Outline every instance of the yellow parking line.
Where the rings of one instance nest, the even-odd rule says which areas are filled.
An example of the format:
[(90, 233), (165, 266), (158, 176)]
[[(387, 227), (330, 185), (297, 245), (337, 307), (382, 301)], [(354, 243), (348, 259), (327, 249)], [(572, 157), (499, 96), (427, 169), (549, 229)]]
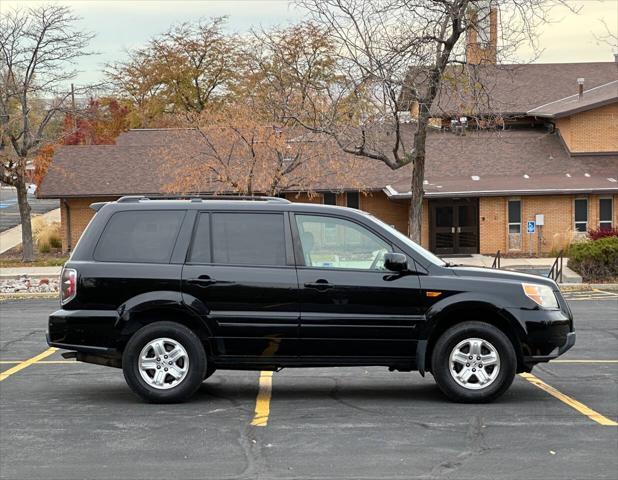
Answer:
[(548, 393), (592, 420), (604, 426), (618, 426), (618, 423), (606, 417), (595, 411), (578, 401), (564, 394), (535, 376), (529, 373), (521, 373), (520, 376), (532, 384)]
[(558, 359), (554, 360), (551, 360), (550, 363), (576, 364), (618, 364), (618, 360), (590, 360), (586, 359), (578, 360), (580, 359), (574, 360), (567, 360)]
[[(35, 362), (38, 364), (55, 364), (74, 363), (78, 363), (74, 360), (59, 360), (55, 361), (51, 360), (51, 361), (44, 360), (42, 361)], [(24, 362), (21, 360), (1, 360), (0, 364), (18, 364)]]
[(9, 369), (1, 373), (0, 374), (0, 381), (4, 380), (10, 376), (26, 368), (31, 365), (36, 363), (45, 358), (51, 355), (58, 350), (57, 348), (51, 347), (43, 352), (29, 359), (24, 361)]
[(272, 391), (272, 381), (273, 371), (262, 371), (260, 374), (258, 395), (256, 401), (255, 414), (251, 424), (253, 426), (267, 426), (270, 410), (270, 403)]
[(605, 294), (609, 296), (614, 296), (618, 297), (618, 294), (614, 292), (610, 292), (598, 289), (593, 289), (593, 291), (598, 292)]

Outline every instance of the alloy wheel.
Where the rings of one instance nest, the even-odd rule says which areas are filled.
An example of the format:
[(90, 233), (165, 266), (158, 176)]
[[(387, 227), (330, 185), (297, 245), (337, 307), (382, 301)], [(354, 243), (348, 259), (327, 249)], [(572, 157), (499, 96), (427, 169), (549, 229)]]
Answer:
[(178, 341), (168, 338), (157, 338), (148, 342), (141, 351), (138, 360), (138, 366), (139, 372), (143, 380), (151, 387), (162, 390), (173, 388), (182, 382), (186, 377), (189, 370), (189, 359), (187, 351)]
[(467, 389), (474, 390), (478, 390), (486, 388), (494, 382), (498, 376), (500, 369), (500, 356), (497, 350), (489, 341), (479, 338), (468, 338), (458, 343), (452, 350), (449, 357), (449, 370), (452, 377), (459, 385)]

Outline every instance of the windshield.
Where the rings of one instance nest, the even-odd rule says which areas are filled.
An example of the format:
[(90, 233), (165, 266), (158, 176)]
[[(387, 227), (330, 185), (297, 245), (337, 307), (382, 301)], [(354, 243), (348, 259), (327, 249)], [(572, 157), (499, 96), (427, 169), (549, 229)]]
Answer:
[(435, 265), (440, 266), (446, 266), (447, 264), (443, 260), (414, 242), (408, 237), (396, 229), (380, 220), (374, 216), (369, 214), (368, 216), (375, 222), (380, 225), (417, 253), (423, 258)]

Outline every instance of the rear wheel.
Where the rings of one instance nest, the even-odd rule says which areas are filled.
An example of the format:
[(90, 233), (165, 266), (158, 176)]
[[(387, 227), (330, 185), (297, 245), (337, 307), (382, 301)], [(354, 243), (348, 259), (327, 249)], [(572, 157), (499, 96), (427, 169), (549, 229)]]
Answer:
[(512, 383), (516, 372), (516, 354), (511, 341), (502, 331), (492, 325), (480, 322), (465, 322), (452, 327), (442, 334), (436, 343), (432, 353), (432, 372), (439, 388), (448, 398), (456, 402), (473, 403), (490, 402), (504, 393)]
[(154, 403), (172, 403), (185, 401), (198, 389), (207, 371), (207, 361), (204, 349), (198, 337), (188, 327), (172, 322), (155, 322), (140, 329), (131, 338), (123, 351), (123, 370), (126, 381), (132, 391), (145, 400)]

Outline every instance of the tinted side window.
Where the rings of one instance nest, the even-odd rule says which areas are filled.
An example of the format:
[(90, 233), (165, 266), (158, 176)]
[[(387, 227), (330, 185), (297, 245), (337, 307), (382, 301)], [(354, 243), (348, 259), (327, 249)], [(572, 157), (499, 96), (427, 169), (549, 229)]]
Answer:
[(347, 269), (379, 270), (384, 269), (383, 262), (384, 253), (392, 251), (391, 246), (365, 228), (353, 222), (339, 218), (297, 214), (295, 217), (299, 232), (305, 263), (309, 267), (321, 267)]
[(185, 211), (177, 211), (128, 211), (118, 212), (112, 215), (96, 247), (93, 258), (98, 261), (150, 263), (168, 263), (185, 213)]
[(286, 265), (285, 254), (284, 221), (282, 214), (260, 213), (213, 213), (212, 218), (212, 237), (213, 263), (222, 264), (251, 265)]
[(199, 214), (197, 226), (192, 243), (190, 258), (190, 262), (201, 263), (210, 263), (211, 254), (210, 249), (210, 225), (209, 216), (207, 213)]

